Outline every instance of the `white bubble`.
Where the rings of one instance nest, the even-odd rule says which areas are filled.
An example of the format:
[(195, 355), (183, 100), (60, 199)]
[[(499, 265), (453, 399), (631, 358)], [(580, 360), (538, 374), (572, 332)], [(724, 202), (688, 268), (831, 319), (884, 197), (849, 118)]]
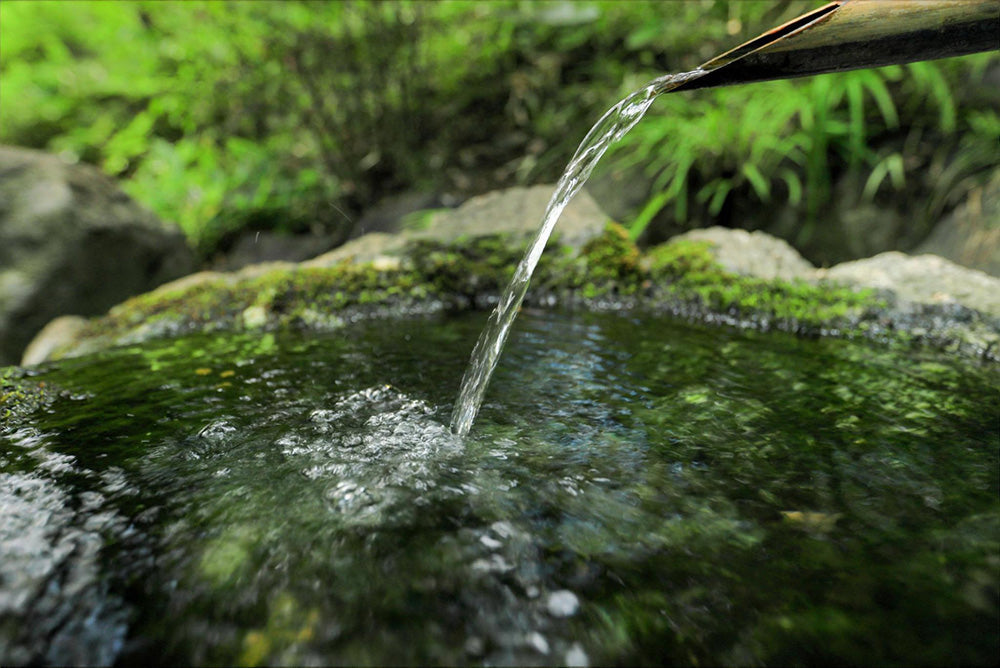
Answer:
[(487, 535), (480, 536), (480, 541), (487, 549), (494, 550), (499, 549), (503, 544), (502, 542), (491, 537)]
[(574, 643), (567, 651), (565, 655), (564, 664), (569, 667), (586, 668), (589, 666), (589, 658), (579, 643)]
[(558, 590), (550, 594), (547, 601), (547, 608), (550, 614), (555, 617), (569, 617), (577, 613), (579, 609), (579, 599), (574, 593), (568, 590)]
[(549, 645), (545, 637), (541, 633), (534, 631), (529, 634), (526, 638), (527, 644), (538, 652), (544, 655), (548, 654), (550, 650)]

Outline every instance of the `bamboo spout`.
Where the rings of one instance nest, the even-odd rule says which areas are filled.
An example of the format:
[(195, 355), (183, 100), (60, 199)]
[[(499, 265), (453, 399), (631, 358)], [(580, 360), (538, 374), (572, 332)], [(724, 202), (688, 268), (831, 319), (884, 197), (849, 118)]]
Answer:
[(676, 86), (671, 90), (684, 90), (786, 78), (956, 56), (983, 51), (1000, 50), (1000, 0), (836, 0), (765, 33), (715, 58), (700, 67), (707, 73)]

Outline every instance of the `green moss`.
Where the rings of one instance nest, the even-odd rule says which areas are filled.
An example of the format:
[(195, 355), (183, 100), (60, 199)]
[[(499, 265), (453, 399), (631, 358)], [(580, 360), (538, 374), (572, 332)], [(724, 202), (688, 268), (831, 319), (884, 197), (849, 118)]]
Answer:
[(581, 254), (585, 281), (582, 285), (583, 297), (590, 298), (601, 296), (612, 292), (622, 295), (629, 295), (635, 293), (641, 285), (639, 269), (639, 251), (624, 228), (616, 223), (609, 223), (601, 236), (587, 243), (583, 248)]
[(647, 253), (644, 264), (651, 279), (665, 297), (684, 303), (693, 303), (705, 310), (738, 319), (748, 319), (769, 326), (773, 324), (789, 329), (810, 331), (821, 328), (856, 328), (864, 314), (885, 305), (869, 289), (860, 290), (828, 284), (814, 284), (799, 280), (765, 279), (734, 274), (725, 270), (713, 260), (710, 242), (678, 240), (653, 248)]
[[(611, 222), (601, 235), (589, 242), (577, 253), (553, 240), (541, 255), (532, 280), (532, 294), (554, 293), (565, 297), (571, 293), (588, 299), (613, 294), (634, 294), (642, 284), (639, 266), (640, 253), (624, 228)], [(527, 242), (514, 242), (502, 235), (491, 235), (452, 243), (423, 240), (412, 243), (408, 251), (417, 275), (432, 285), (442, 294), (456, 294), (472, 299), (479, 295), (499, 293), (505, 288), (526, 250)]]
[[(332, 267), (278, 269), (248, 278), (217, 276), (171, 290), (155, 291), (129, 299), (104, 316), (87, 323), (82, 338), (91, 340), (96, 347), (152, 337), (201, 330), (226, 329), (264, 329), (278, 327), (336, 327), (343, 321), (336, 314), (346, 309), (391, 306), (435, 298), (454, 305), (474, 303), (478, 296), (499, 293), (506, 285), (525, 250), (526, 242), (514, 242), (500, 234), (447, 243), (428, 240), (415, 241), (407, 248), (404, 261), (396, 268), (386, 269), (370, 264), (343, 263)], [(536, 269), (535, 286), (542, 291), (579, 294), (585, 298), (635, 293), (642, 283), (638, 251), (622, 227), (612, 224), (577, 255), (556, 243), (549, 244)]]
[(721, 270), (715, 261), (711, 251), (712, 244), (707, 241), (683, 240), (676, 240), (656, 246), (647, 251), (643, 259), (643, 266), (652, 276), (659, 280), (667, 278), (676, 278), (694, 273), (711, 273), (718, 274)]
[(250, 568), (252, 551), (260, 539), (258, 532), (253, 527), (237, 524), (226, 528), (223, 534), (206, 545), (199, 563), (199, 573), (218, 588), (230, 583)]
[(268, 605), (268, 617), (265, 627), (249, 631), (244, 635), (241, 652), (236, 664), (242, 666), (257, 666), (273, 662), (273, 658), (277, 653), (281, 658), (280, 664), (294, 658), (296, 648), (312, 640), (315, 636), (320, 617), (319, 611), (314, 608), (304, 610), (300, 602), (292, 595), (286, 592), (281, 592)]
[(423, 277), (441, 293), (463, 295), (473, 298), (476, 294), (501, 291), (510, 279), (517, 264), (525, 252), (526, 242), (512, 242), (504, 235), (489, 235), (472, 239), (460, 240), (454, 243), (446, 243), (430, 240), (419, 240), (412, 242), (407, 251), (419, 276)]
[(44, 381), (33, 381), (24, 369), (17, 367), (0, 368), (0, 433), (4, 432), (9, 427), (13, 427), (16, 420), (27, 416), (51, 402), (53, 395), (53, 388), (49, 387)]
[(632, 295), (638, 292), (643, 285), (643, 276), (640, 267), (640, 252), (623, 227), (616, 223), (609, 222), (601, 235), (586, 243), (578, 254), (563, 252), (554, 252), (542, 257), (533, 282), (535, 293), (554, 293), (566, 297), (577, 297), (586, 300), (607, 297)]
[(277, 269), (249, 278), (210, 278), (194, 284), (167, 291), (155, 291), (129, 299), (111, 310), (106, 316), (92, 320), (84, 328), (82, 338), (109, 344), (154, 336), (201, 330), (228, 329), (255, 329), (279, 327), (328, 327), (337, 325), (342, 321), (334, 314), (348, 308), (376, 307), (418, 301), (443, 294), (438, 285), (417, 271), (400, 268), (380, 269), (370, 264), (343, 263), (332, 267)]
[[(266, 330), (280, 328), (335, 329), (351, 318), (433, 303), (433, 308), (469, 308), (504, 290), (527, 244), (501, 234), (449, 242), (413, 240), (397, 263), (343, 263), (330, 267), (302, 267), (275, 269), (255, 276), (219, 275), (170, 290), (159, 290), (124, 301), (106, 316), (89, 321), (72, 350), (75, 355), (119, 344), (198, 331), (229, 330)], [(554, 241), (541, 255), (526, 303), (584, 303), (624, 297), (648, 307), (689, 318), (765, 330), (774, 328), (806, 334), (832, 334), (863, 337), (903, 345), (930, 339), (902, 322), (885, 317), (885, 305), (872, 291), (798, 281), (763, 279), (729, 273), (715, 262), (710, 241), (674, 240), (641, 253), (621, 226), (610, 222), (603, 233), (577, 252)], [(948, 344), (951, 330), (942, 330), (937, 337)]]
[(582, 248), (581, 257), (586, 263), (591, 280), (627, 280), (637, 278), (640, 254), (638, 249), (631, 239), (626, 229), (617, 223), (608, 223), (602, 235), (590, 241)]
[(817, 328), (843, 325), (850, 316), (860, 317), (867, 310), (880, 306), (872, 290), (859, 290), (823, 285), (815, 285), (799, 281), (769, 280), (729, 275), (706, 277), (703, 273), (681, 278), (674, 286), (681, 293), (694, 291), (711, 310), (739, 316), (759, 318), (764, 317), (787, 322), (798, 328)]

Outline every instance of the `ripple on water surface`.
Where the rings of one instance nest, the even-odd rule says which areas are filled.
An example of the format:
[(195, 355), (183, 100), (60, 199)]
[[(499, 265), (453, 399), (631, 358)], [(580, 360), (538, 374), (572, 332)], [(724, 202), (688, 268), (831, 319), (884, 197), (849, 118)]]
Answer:
[(538, 664), (639, 663), (935, 662), (988, 663), (996, 656), (999, 529), (996, 370), (928, 354), (894, 352), (835, 341), (807, 341), (688, 327), (666, 319), (612, 314), (556, 314), (524, 312), (470, 438), (456, 439), (445, 425), (480, 317), (416, 319), (352, 326), (326, 338), (285, 335), (194, 337), (114, 351), (40, 370), (33, 380), (55, 389), (39, 413), (0, 434), (0, 662), (297, 664), (476, 663)]

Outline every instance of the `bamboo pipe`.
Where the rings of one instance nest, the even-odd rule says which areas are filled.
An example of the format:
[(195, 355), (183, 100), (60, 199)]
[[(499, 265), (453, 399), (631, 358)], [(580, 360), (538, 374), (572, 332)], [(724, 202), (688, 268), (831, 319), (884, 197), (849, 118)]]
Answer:
[(985, 51), (1000, 50), (1000, 0), (836, 0), (794, 19), (707, 62), (700, 67), (705, 73), (668, 88), (672, 90), (686, 90), (786, 78), (956, 56)]

